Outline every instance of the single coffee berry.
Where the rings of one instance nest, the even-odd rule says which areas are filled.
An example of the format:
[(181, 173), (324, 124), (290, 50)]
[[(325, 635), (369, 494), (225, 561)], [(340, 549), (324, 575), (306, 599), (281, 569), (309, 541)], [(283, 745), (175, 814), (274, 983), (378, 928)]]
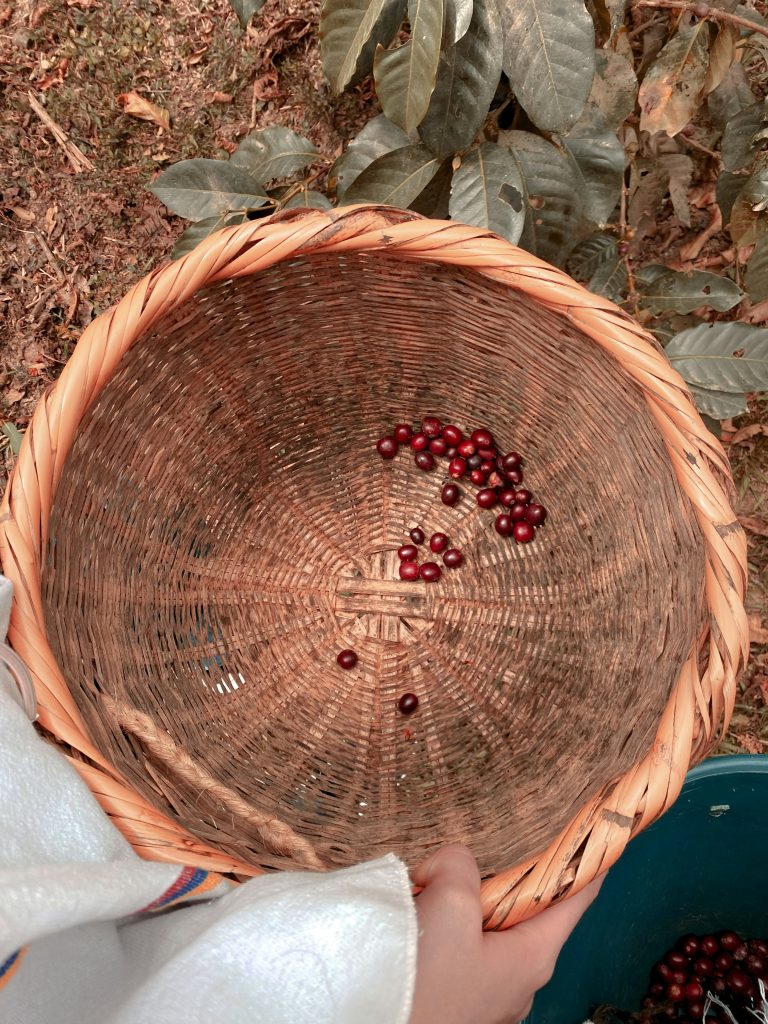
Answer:
[(508, 513), (502, 513), (496, 517), (494, 525), (496, 532), (502, 536), (507, 537), (511, 535), (512, 533), (514, 523), (511, 517)]
[(703, 954), (707, 957), (711, 957), (717, 954), (719, 950), (719, 944), (717, 938), (711, 935), (706, 935), (701, 940), (700, 946), (702, 954)]
[(495, 472), (495, 462), (492, 460), (482, 460), (478, 468), (487, 474)]
[(472, 442), (479, 448), (489, 448), (494, 445), (493, 435), (486, 429), (480, 428), (472, 432), (471, 437)]
[(415, 454), (414, 459), (416, 466), (423, 471), (429, 471), (433, 469), (435, 464), (434, 456), (428, 451), (420, 451)]
[(477, 448), (475, 444), (468, 440), (463, 440), (457, 446), (457, 450), (459, 455), (465, 458), (468, 458), (476, 454)]
[(445, 454), (447, 459), (452, 460), (457, 457), (457, 449), (454, 447), (449, 447)]
[(422, 421), (421, 428), (422, 432), (430, 438), (434, 438), (440, 435), (442, 427), (440, 420), (435, 417), (427, 416)]
[(502, 457), (502, 467), (505, 472), (513, 471), (519, 468), (522, 462), (522, 456), (517, 452), (512, 451)]
[(525, 512), (525, 520), (535, 526), (539, 526), (543, 524), (547, 516), (547, 509), (542, 505), (534, 503), (528, 506)]
[(470, 474), (470, 481), (477, 486), (483, 486), (487, 481), (487, 476), (481, 469), (473, 469)]
[(484, 460), (495, 461), (498, 455), (498, 453), (494, 446), (487, 448), (478, 448), (477, 454)]
[(431, 562), (425, 562), (419, 568), (419, 577), (426, 582), (435, 582), (441, 577), (441, 570), (437, 563)]
[(412, 544), (407, 544), (400, 547), (397, 552), (398, 558), (402, 561), (412, 561), (416, 559), (418, 554), (416, 546)]
[(518, 502), (516, 502), (508, 509), (513, 522), (523, 521), (526, 517), (528, 506)]
[(533, 526), (527, 522), (523, 521), (515, 522), (513, 529), (513, 537), (517, 543), (528, 543), (533, 540), (535, 531)]
[(442, 503), (448, 506), (453, 506), (458, 502), (460, 495), (459, 488), (454, 484), (450, 483), (446, 483), (441, 490), (441, 499)]
[(358, 658), (357, 654), (352, 649), (344, 649), (337, 656), (337, 662), (342, 668), (348, 670), (353, 668), (357, 664)]
[(740, 944), (741, 940), (737, 933), (733, 931), (723, 931), (716, 936), (721, 949), (730, 952), (734, 951)]
[(436, 553), (439, 553), (447, 547), (448, 543), (448, 537), (444, 533), (436, 532), (430, 537), (429, 545), (432, 551)]
[(380, 439), (376, 445), (377, 450), (383, 459), (393, 459), (396, 455), (398, 451), (398, 444), (396, 440), (393, 436), (387, 436)]
[(480, 469), (483, 460), (480, 458), (479, 454), (475, 453), (467, 458), (467, 465), (470, 470)]
[(442, 428), (442, 436), (450, 446), (457, 446), (463, 441), (463, 433), (456, 425), (448, 424)]
[(417, 562), (408, 560), (410, 561), (402, 561), (399, 566), (399, 575), (401, 579), (410, 581), (418, 579), (419, 575), (419, 567)]
[(403, 444), (410, 442), (412, 435), (412, 429), (409, 424), (399, 423), (395, 427), (393, 434), (398, 443)]
[(410, 446), (413, 451), (422, 451), (428, 448), (429, 443), (429, 439), (426, 434), (420, 432), (412, 436), (410, 440)]
[(510, 471), (505, 471), (505, 476), (509, 482), (518, 486), (523, 482), (523, 472), (519, 469), (515, 469)]
[(533, 493), (526, 489), (521, 489), (516, 492), (516, 501), (526, 504), (530, 503), (533, 497)]
[(464, 476), (467, 470), (467, 464), (465, 458), (458, 457), (451, 460), (448, 467), (448, 474), (455, 479), (459, 479)]
[(425, 537), (423, 530), (419, 527), (414, 527), (409, 532), (409, 536), (414, 545), (420, 545), (424, 543)]
[(514, 505), (516, 500), (515, 495), (516, 493), (514, 489), (510, 488), (504, 488), (499, 495), (499, 501), (508, 508)]
[(496, 492), (490, 488), (481, 489), (476, 496), (477, 503), (481, 508), (488, 509), (494, 506), (498, 499)]
[(401, 713), (405, 715), (411, 714), (417, 710), (419, 704), (418, 697), (412, 693), (406, 693), (401, 696), (398, 701), (398, 708)]
[(441, 437), (437, 437), (430, 441), (429, 447), (429, 451), (436, 456), (441, 457), (446, 455), (448, 448), (447, 442)]
[(463, 553), (458, 549), (452, 548), (445, 551), (442, 557), (443, 562), (446, 567), (450, 569), (456, 568), (461, 565), (464, 559)]

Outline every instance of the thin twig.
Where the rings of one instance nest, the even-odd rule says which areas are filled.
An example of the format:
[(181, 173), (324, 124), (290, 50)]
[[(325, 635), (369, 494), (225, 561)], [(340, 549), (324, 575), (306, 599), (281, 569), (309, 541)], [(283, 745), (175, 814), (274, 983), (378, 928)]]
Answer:
[[(768, 29), (738, 15), (712, 7), (708, 7), (706, 17), (719, 21), (737, 25), (751, 31), (768, 37)], [(681, 0), (634, 0), (633, 7), (638, 8), (650, 8), (676, 10), (695, 13), (695, 9), (702, 5), (685, 2)]]
[(695, 149), (704, 153), (714, 160), (719, 164), (723, 162), (720, 154), (681, 132), (677, 137), (685, 144), (690, 146)]
[(80, 173), (84, 170), (94, 170), (94, 165), (71, 141), (66, 134), (41, 105), (31, 91), (28, 91), (28, 100), (31, 108), (43, 123), (50, 131), (58, 145), (62, 148), (69, 161), (76, 173)]

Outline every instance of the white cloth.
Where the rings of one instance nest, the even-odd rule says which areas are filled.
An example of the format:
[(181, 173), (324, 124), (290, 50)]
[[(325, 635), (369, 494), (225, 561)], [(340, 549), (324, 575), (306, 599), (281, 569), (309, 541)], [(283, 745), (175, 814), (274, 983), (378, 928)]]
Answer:
[[(183, 880), (182, 867), (141, 861), (99, 807), (89, 790), (62, 756), (38, 736), (23, 711), (16, 686), (0, 664), (0, 1023), (5, 1024), (344, 1024), (406, 1024), (410, 1014), (415, 971), (417, 936), (415, 912), (405, 865), (393, 856), (323, 875), (301, 872), (264, 876), (232, 889), (214, 877), (205, 902), (189, 903), (162, 912), (137, 914)], [(7, 623), (9, 591), (0, 576), (0, 624)]]

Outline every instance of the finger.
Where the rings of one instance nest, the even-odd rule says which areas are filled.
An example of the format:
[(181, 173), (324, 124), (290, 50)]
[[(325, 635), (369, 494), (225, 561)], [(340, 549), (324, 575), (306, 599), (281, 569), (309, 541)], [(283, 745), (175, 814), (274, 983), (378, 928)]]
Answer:
[(425, 887), (415, 899), (420, 921), (438, 916), (458, 924), (477, 923), (478, 931), (482, 922), (482, 913), (480, 901), (480, 874), (475, 858), (467, 847), (460, 844), (450, 844), (440, 849), (412, 870), (410, 875), (414, 884)]

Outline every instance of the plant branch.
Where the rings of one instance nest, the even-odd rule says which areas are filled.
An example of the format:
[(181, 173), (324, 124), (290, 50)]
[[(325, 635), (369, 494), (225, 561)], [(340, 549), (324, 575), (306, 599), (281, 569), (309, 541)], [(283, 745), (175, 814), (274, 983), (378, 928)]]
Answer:
[[(733, 24), (751, 31), (768, 37), (768, 28), (760, 26), (749, 20), (738, 15), (712, 7), (708, 7), (706, 17), (722, 22)], [(649, 8), (675, 10), (699, 14), (696, 9), (701, 8), (701, 4), (685, 2), (685, 0), (634, 0), (633, 7), (638, 8)]]

